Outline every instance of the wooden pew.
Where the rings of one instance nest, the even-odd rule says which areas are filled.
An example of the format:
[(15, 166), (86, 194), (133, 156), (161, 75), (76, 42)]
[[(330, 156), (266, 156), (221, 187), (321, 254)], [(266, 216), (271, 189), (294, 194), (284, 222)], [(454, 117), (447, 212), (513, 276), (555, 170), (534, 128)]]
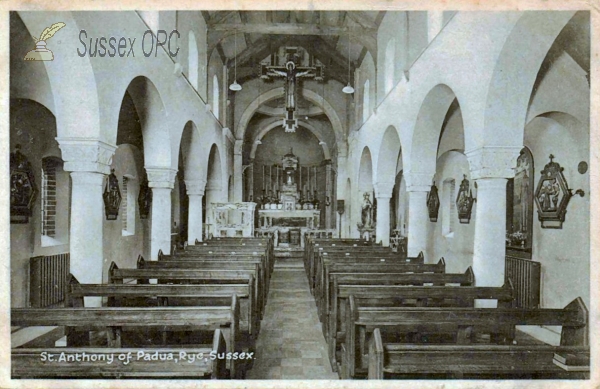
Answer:
[[(590, 354), (589, 347), (538, 345), (496, 345), (480, 344), (458, 345), (433, 345), (384, 343), (379, 328), (376, 328), (369, 343), (368, 379), (398, 378), (464, 378), (487, 379), (589, 379), (589, 362)], [(554, 361), (554, 354), (564, 355), (571, 354), (586, 362), (567, 371), (558, 365)]]
[[(337, 369), (336, 357), (337, 343), (345, 340), (345, 311), (349, 296), (354, 295), (359, 298), (364, 296), (369, 299), (361, 301), (363, 305), (368, 304), (372, 306), (397, 304), (398, 300), (395, 289), (378, 288), (377, 286), (393, 286), (408, 285), (421, 286), (425, 284), (441, 285), (456, 284), (463, 286), (472, 286), (474, 282), (474, 274), (470, 266), (465, 273), (394, 273), (390, 272), (384, 273), (332, 273), (331, 301), (330, 309), (326, 318), (325, 336), (329, 347), (329, 353), (333, 368)], [(380, 295), (373, 298), (368, 291), (388, 293), (388, 297)], [(364, 293), (360, 292), (363, 287), (367, 288)], [(427, 301), (421, 300), (420, 304), (424, 305)], [(375, 289), (368, 289), (373, 285)]]
[(406, 258), (397, 253), (392, 251), (389, 247), (374, 246), (370, 247), (336, 246), (334, 247), (315, 247), (309, 258), (307, 266), (307, 272), (310, 280), (314, 280), (319, 269), (321, 261), (321, 257), (326, 254), (331, 255), (346, 255), (367, 256), (375, 255), (380, 256), (386, 256), (400, 260), (404, 259)]
[(306, 272), (309, 273), (309, 264), (313, 261), (314, 253), (320, 247), (338, 247), (342, 246), (349, 247), (381, 247), (381, 244), (377, 244), (371, 241), (367, 241), (360, 239), (332, 239), (312, 238), (308, 236), (305, 236), (305, 252), (304, 259)]
[[(227, 377), (226, 370), (226, 359), (212, 358), (226, 352), (226, 343), (221, 329), (215, 329), (212, 346), (203, 348), (197, 347), (191, 348), (165, 347), (148, 349), (132, 348), (96, 348), (86, 347), (18, 349), (11, 350), (11, 379), (60, 378), (114, 378), (118, 379), (127, 378), (191, 378), (196, 379), (208, 376), (213, 379), (222, 379)], [(153, 358), (155, 354), (164, 358)], [(80, 360), (75, 360), (78, 355)]]
[(167, 284), (82, 284), (71, 274), (69, 278), (69, 286), (66, 297), (67, 307), (85, 307), (84, 297), (108, 297), (108, 307), (129, 306), (133, 307), (154, 306), (208, 306), (231, 305), (233, 296), (237, 296), (240, 301), (240, 332), (246, 332), (255, 337), (258, 329), (259, 321), (254, 292), (254, 287), (252, 277), (249, 283), (227, 284), (201, 284), (191, 285), (179, 284), (175, 285)]
[[(342, 347), (342, 376), (348, 378), (367, 373), (367, 367), (362, 361), (369, 339), (375, 328), (379, 328), (383, 335), (392, 334), (397, 337), (405, 337), (412, 333), (439, 335), (453, 335), (457, 344), (470, 344), (477, 334), (490, 334), (490, 341), (496, 344), (511, 344), (514, 339), (517, 325), (539, 325), (562, 326), (561, 346), (589, 346), (588, 333), (588, 311), (580, 297), (562, 309), (472, 308), (429, 308), (395, 307), (379, 308), (358, 306), (352, 296), (348, 299), (349, 307), (346, 317), (346, 340)], [(464, 288), (458, 286), (457, 290)]]
[(245, 256), (252, 257), (261, 256), (264, 260), (264, 264), (267, 270), (267, 275), (268, 277), (273, 270), (274, 266), (274, 256), (270, 255), (268, 249), (263, 246), (258, 247), (248, 246), (228, 246), (217, 245), (213, 246), (189, 246), (186, 250), (177, 252), (176, 254), (169, 256), (160, 252), (158, 258), (159, 260), (168, 259), (172, 259), (194, 257), (202, 257), (211, 258), (228, 256), (235, 257)]
[[(411, 272), (416, 273), (445, 273), (445, 261), (442, 257), (436, 264), (423, 264), (422, 257), (412, 258), (407, 258), (411, 261), (399, 261), (394, 257), (381, 256), (374, 257), (331, 255), (322, 255), (320, 264), (316, 279), (314, 293), (321, 320), (324, 310), (324, 302), (326, 305), (326, 297), (330, 292), (330, 273), (333, 271), (343, 272), (345, 269), (358, 264), (371, 265), (373, 269), (380, 267), (384, 269), (392, 270), (387, 266), (400, 266), (399, 271), (405, 273)], [(365, 271), (369, 273), (374, 271)]]
[(274, 261), (274, 240), (272, 236), (268, 238), (251, 238), (247, 237), (239, 238), (232, 237), (228, 238), (215, 238), (202, 242), (196, 241), (194, 246), (189, 246), (187, 247), (204, 246), (212, 246), (210, 247), (219, 246), (223, 247), (225, 246), (260, 247), (258, 248), (265, 247), (267, 250), (270, 260)]
[(122, 283), (122, 279), (135, 279), (139, 283), (147, 283), (152, 279), (156, 279), (158, 283), (231, 283), (233, 279), (245, 277), (247, 283), (252, 282), (255, 290), (254, 296), (256, 301), (256, 305), (261, 318), (266, 304), (266, 294), (264, 277), (259, 264), (255, 261), (235, 261), (194, 260), (182, 261), (175, 260), (163, 261), (146, 261), (140, 257), (137, 263), (138, 269), (123, 269), (109, 268), (109, 280)]
[[(239, 301), (234, 295), (231, 306), (210, 307), (138, 307), (116, 308), (112, 307), (94, 308), (11, 308), (11, 326), (64, 326), (67, 337), (67, 347), (89, 347), (89, 331), (96, 329), (107, 330), (108, 347), (121, 348), (122, 342), (122, 334), (131, 332), (139, 334), (149, 330), (155, 329), (166, 334), (176, 331), (213, 331), (217, 328), (227, 327), (229, 333), (226, 339), (228, 352), (241, 352), (238, 345), (239, 333)], [(230, 365), (231, 377), (237, 377), (237, 370), (238, 362), (231, 360)], [(167, 338), (163, 335), (163, 344)]]
[(265, 291), (265, 299), (268, 292), (271, 271), (265, 255), (255, 252), (245, 253), (239, 252), (235, 253), (229, 252), (192, 253), (190, 252), (174, 256), (168, 255), (164, 255), (159, 250), (158, 262), (179, 261), (191, 261), (202, 260), (206, 262), (217, 261), (232, 263), (239, 262), (253, 262), (259, 264), (261, 286)]

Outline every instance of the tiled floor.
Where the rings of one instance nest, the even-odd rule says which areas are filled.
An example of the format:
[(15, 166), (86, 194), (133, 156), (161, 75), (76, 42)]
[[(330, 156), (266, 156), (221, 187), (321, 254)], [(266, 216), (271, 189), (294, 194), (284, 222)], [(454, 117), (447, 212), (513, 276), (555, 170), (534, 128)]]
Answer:
[(269, 296), (256, 345), (256, 350), (253, 368), (248, 373), (247, 378), (252, 379), (338, 379), (337, 373), (333, 373), (328, 362), (327, 347), (318, 317), (316, 305), (308, 287), (308, 283), (304, 269), (301, 264), (287, 262), (276, 265), (271, 280)]

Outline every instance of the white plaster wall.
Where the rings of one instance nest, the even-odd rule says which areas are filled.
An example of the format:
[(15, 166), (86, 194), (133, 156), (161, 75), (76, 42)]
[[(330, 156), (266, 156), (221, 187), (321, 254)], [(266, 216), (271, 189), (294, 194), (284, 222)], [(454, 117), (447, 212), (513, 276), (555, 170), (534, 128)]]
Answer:
[(455, 191), (450, 195), (450, 199), (455, 202), (464, 174), (470, 181), (471, 188), (475, 193), (474, 182), (470, 179), (469, 164), (465, 155), (456, 151), (448, 151), (438, 158), (437, 168), (435, 177), (441, 204), (437, 222), (428, 222), (428, 252), (433, 254), (429, 261), (437, 262), (443, 256), (446, 262), (446, 271), (452, 273), (462, 273), (473, 264), (473, 244), (474, 240), (476, 204), (474, 205), (470, 223), (466, 224), (459, 223), (456, 207), (451, 217), (455, 219), (455, 229), (452, 234), (444, 235), (442, 230), (444, 214), (443, 208), (449, 205), (444, 203), (447, 195), (443, 182), (448, 179), (455, 179)]
[(122, 179), (124, 175), (129, 176), (128, 191), (133, 191), (133, 197), (136, 201), (127, 205), (135, 208), (135, 224), (134, 235), (123, 235), (122, 215), (124, 208), (122, 202), (117, 220), (110, 221), (103, 218), (103, 239), (104, 259), (102, 275), (103, 282), (108, 282), (108, 268), (113, 260), (121, 268), (135, 268), (138, 255), (142, 255), (148, 261), (150, 257), (149, 243), (146, 248), (145, 241), (150, 242), (150, 217), (145, 220), (140, 219), (138, 202), (139, 186), (143, 177), (143, 157), (141, 153), (135, 146), (125, 144), (118, 147), (113, 158), (111, 168), (114, 168), (122, 195)]

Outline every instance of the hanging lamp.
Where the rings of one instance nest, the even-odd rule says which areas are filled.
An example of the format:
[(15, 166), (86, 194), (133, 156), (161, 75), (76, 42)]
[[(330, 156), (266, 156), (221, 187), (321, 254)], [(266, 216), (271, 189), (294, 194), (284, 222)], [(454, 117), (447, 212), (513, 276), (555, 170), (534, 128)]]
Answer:
[(348, 84), (342, 90), (342, 92), (346, 94), (350, 94), (354, 93), (354, 89), (350, 84), (350, 50), (351, 42), (350, 31), (349, 29), (349, 33), (348, 52)]
[(234, 63), (234, 81), (229, 87), (230, 90), (234, 91), (238, 91), (242, 90), (242, 86), (241, 85), (237, 83), (237, 30), (235, 30), (235, 49), (234, 56), (235, 54)]

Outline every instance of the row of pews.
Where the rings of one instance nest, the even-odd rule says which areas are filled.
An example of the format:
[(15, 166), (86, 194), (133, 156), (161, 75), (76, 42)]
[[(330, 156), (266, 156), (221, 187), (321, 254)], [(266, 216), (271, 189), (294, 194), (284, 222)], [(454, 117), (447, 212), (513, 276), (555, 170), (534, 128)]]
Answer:
[[(562, 309), (519, 309), (514, 307), (514, 288), (509, 279), (502, 287), (477, 287), (471, 266), (462, 273), (447, 273), (444, 258), (435, 263), (424, 263), (424, 256), (406, 257), (374, 243), (355, 239), (322, 239), (307, 237), (305, 243), (304, 264), (311, 290), (316, 302), (324, 335), (328, 343), (331, 366), (344, 379), (380, 379), (449, 378), (502, 379), (547, 378), (576, 379), (589, 378), (589, 339), (588, 310), (580, 297)], [(517, 326), (558, 326), (562, 327), (560, 345), (555, 346), (543, 343), (518, 331)], [(493, 300), (497, 308), (477, 308), (476, 300)]]
[(269, 281), (274, 266), (273, 239), (269, 238), (217, 238), (204, 242), (199, 242), (171, 255), (160, 253), (158, 261), (147, 261), (139, 256), (136, 268), (120, 268), (113, 262), (108, 268), (108, 284), (82, 284), (71, 274), (69, 289), (64, 307), (39, 309), (14, 307), (11, 311), (11, 325), (19, 327), (56, 326), (64, 328), (66, 347), (57, 347), (53, 344), (31, 345), (12, 349), (12, 378), (182, 378), (243, 379), (254, 358), (255, 346), (268, 293)]

